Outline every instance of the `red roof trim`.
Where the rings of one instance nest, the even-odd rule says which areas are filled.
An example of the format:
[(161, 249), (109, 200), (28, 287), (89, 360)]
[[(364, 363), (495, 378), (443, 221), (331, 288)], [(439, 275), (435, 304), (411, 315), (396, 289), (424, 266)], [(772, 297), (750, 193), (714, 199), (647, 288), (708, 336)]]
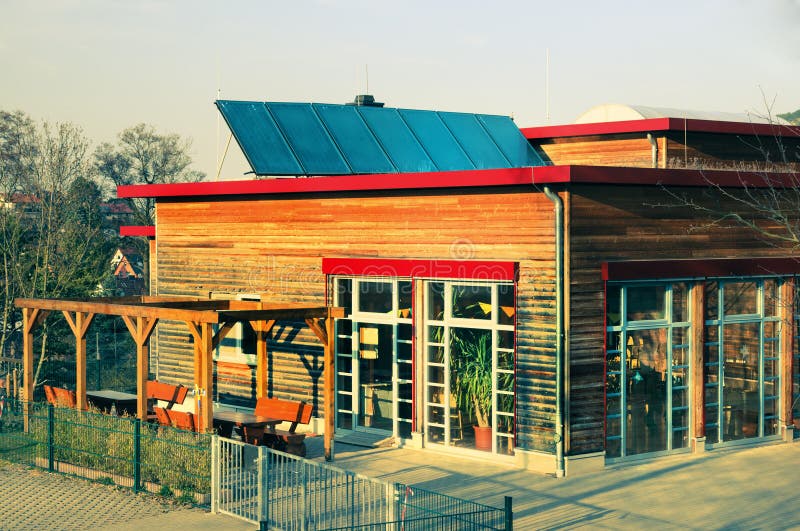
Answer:
[(391, 174), (232, 181), (122, 186), (118, 187), (119, 197), (147, 197), (166, 198), (253, 195), (277, 195), (303, 193), (324, 193), (341, 192), (519, 186), (578, 183), (589, 184), (675, 186), (767, 187), (798, 186), (798, 178), (790, 173), (767, 173), (714, 170), (664, 169), (596, 166), (544, 166), (510, 169), (404, 174)]
[(515, 281), (518, 277), (518, 264), (514, 262), (482, 261), (478, 260), (445, 260), (354, 258), (323, 258), (322, 265), (323, 274), (334, 275), (420, 278), (441, 278), (464, 279), (492, 281)]
[(695, 277), (728, 277), (800, 274), (800, 258), (788, 257), (772, 258), (712, 259), (692, 259), (652, 261), (648, 260), (617, 262), (606, 262), (601, 265), (602, 279), (608, 281), (643, 280)]
[(118, 197), (168, 197), (307, 193), (380, 190), (407, 189), (426, 189), (483, 186), (491, 185), (500, 186), (531, 184), (532, 167), (521, 168), (392, 174), (354, 175), (329, 177), (290, 178), (234, 181), (118, 186), (117, 191)]
[(120, 236), (143, 237), (155, 237), (156, 233), (155, 226), (120, 226)]
[(686, 131), (702, 133), (713, 133), (747, 135), (780, 136), (800, 136), (800, 127), (773, 124), (750, 123), (674, 118), (656, 118), (635, 120), (581, 124), (572, 124), (522, 128), (523, 135), (529, 140), (536, 140), (552, 138), (646, 132), (667, 131)]

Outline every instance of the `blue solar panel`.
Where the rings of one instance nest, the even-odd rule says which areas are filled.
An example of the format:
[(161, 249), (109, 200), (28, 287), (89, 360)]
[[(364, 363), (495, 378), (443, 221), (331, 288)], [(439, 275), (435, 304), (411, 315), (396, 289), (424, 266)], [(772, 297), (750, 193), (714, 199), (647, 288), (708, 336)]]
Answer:
[(492, 139), (478, 121), (475, 115), (471, 114), (440, 112), (439, 115), (450, 130), (453, 135), (469, 156), (476, 168), (482, 169), (511, 167), (509, 162)]
[(439, 117), (439, 113), (427, 111), (399, 109), (400, 114), (427, 152), (440, 171), (474, 169), (475, 167), (451, 133)]
[(513, 121), (504, 116), (490, 115), (476, 115), (479, 120), (513, 167), (538, 166), (546, 165), (542, 159), (526, 139), (520, 133), (519, 129)]
[(364, 122), (354, 106), (323, 104), (312, 104), (315, 110), (346, 159), (354, 173), (396, 173), (396, 169), (392, 164), (388, 157)]
[(375, 135), (399, 172), (422, 172), (437, 171), (436, 167), (400, 116), (396, 109), (390, 109), (360, 106), (357, 110)]
[(315, 113), (310, 104), (296, 103), (267, 103), (267, 108), (285, 135), (294, 152), (304, 169), (306, 174), (315, 175), (326, 175), (351, 174), (352, 172)]
[(510, 118), (501, 116), (328, 104), (239, 102), (221, 100), (217, 105), (251, 165), (256, 175), (334, 175), (450, 171), (545, 165)]
[(244, 154), (256, 174), (265, 174), (262, 169), (269, 168), (269, 174), (280, 175), (298, 175), (304, 172), (274, 121), (267, 111), (264, 103), (254, 102), (228, 101), (218, 101), (217, 104), (230, 129), (236, 137)]

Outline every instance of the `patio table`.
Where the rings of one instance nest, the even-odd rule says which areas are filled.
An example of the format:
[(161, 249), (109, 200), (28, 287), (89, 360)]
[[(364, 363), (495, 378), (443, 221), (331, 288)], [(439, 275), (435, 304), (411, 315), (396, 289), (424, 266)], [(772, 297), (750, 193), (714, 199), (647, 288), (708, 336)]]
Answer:
[(135, 416), (137, 412), (137, 406), (138, 398), (136, 394), (128, 393), (111, 390), (86, 391), (87, 402), (106, 412), (110, 412), (113, 407), (117, 415), (127, 414)]
[(223, 437), (230, 438), (235, 427), (241, 436), (241, 428), (245, 427), (250, 428), (263, 428), (267, 427), (274, 428), (274, 426), (282, 422), (283, 420), (259, 416), (249, 412), (221, 410), (223, 411), (215, 411), (213, 415), (213, 423), (219, 434)]

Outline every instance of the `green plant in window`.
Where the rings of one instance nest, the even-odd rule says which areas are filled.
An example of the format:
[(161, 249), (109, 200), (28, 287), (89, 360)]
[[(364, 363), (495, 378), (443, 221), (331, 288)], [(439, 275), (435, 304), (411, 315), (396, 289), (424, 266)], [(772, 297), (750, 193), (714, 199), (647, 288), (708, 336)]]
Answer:
[(470, 415), (474, 415), (479, 426), (490, 426), (492, 399), (492, 380), (493, 376), (491, 338), (491, 332), (482, 330), (460, 329), (451, 331), (451, 369), (452, 389), (455, 394), (456, 403), (460, 409)]

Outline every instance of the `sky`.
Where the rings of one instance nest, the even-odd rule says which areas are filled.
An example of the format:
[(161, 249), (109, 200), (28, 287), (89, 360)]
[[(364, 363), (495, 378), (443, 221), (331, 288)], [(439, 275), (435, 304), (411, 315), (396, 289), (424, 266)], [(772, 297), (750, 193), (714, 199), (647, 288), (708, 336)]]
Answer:
[[(240, 100), (345, 103), (366, 92), (393, 107), (511, 115), (520, 127), (569, 123), (596, 104), (615, 103), (723, 112), (788, 112), (800, 108), (800, 0), (674, 0), (668, 3), (612, 0), (505, 1), (329, 0), (263, 1), (149, 0), (0, 0), (0, 110), (22, 110), (37, 121), (74, 122), (94, 144), (114, 142), (121, 130), (142, 122), (152, 124), (160, 132), (191, 137), (194, 166), (214, 181), (229, 133), (212, 102), (218, 98)], [(239, 180), (249, 168), (233, 140), (218, 178)]]

